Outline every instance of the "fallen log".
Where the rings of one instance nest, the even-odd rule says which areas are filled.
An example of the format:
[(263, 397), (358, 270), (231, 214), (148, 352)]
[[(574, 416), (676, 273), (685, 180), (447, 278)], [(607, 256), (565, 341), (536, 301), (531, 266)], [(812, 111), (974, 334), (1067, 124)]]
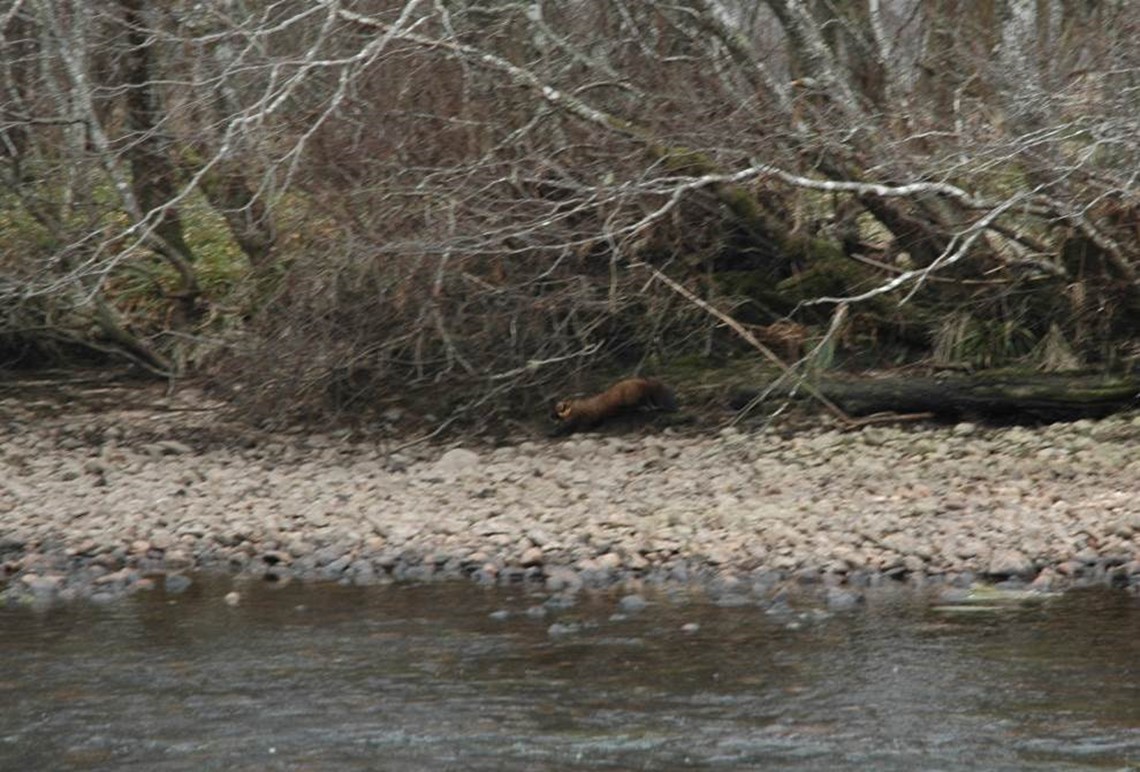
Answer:
[[(930, 413), (937, 417), (951, 420), (966, 417), (1005, 421), (1058, 421), (1100, 417), (1134, 407), (1140, 407), (1140, 374), (1083, 374), (983, 373), (970, 375), (952, 374), (920, 377), (812, 378), (809, 382), (814, 389), (854, 417), (878, 413)], [(756, 389), (742, 389), (733, 395), (731, 405), (738, 410), (752, 403), (763, 391)], [(765, 400), (784, 400), (796, 394), (803, 395), (804, 389), (791, 386), (772, 390)]]

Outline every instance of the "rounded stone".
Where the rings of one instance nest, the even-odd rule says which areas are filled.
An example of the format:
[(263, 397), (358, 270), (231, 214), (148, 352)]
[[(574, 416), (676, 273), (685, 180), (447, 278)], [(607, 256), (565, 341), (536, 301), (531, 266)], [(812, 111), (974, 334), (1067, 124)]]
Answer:
[(641, 594), (630, 594), (621, 598), (618, 603), (618, 607), (622, 612), (629, 613), (640, 611), (644, 609), (648, 606), (648, 602)]

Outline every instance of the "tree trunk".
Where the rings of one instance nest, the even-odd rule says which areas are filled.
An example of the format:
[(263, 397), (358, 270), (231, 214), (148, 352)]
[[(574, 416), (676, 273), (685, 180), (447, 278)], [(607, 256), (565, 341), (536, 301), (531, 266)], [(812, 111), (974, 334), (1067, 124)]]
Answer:
[(169, 142), (163, 127), (163, 113), (155, 86), (153, 47), (156, 34), (145, 25), (143, 0), (120, 0), (127, 29), (128, 52), (126, 60), (127, 118), (132, 134), (127, 152), (131, 167), (132, 187), (142, 218), (154, 218), (155, 247), (179, 272), (183, 284), (179, 291), (183, 314), (187, 319), (191, 317), (199, 290), (192, 263), (195, 256), (185, 241), (178, 207), (173, 204), (178, 194), (176, 171), (170, 157)]
[[(1050, 421), (1102, 416), (1140, 405), (1140, 375), (989, 374), (991, 375), (844, 380), (827, 378), (812, 381), (814, 388), (851, 415), (865, 415), (883, 412), (906, 413), (930, 413), (942, 418), (978, 417), (1006, 421)], [(739, 410), (760, 392), (742, 390), (732, 397), (732, 405)], [(789, 391), (785, 389), (779, 394), (773, 394), (771, 399), (785, 399)]]
[[(273, 218), (264, 194), (259, 194), (258, 187), (251, 179), (250, 163), (243, 164), (241, 142), (223, 134), (217, 137), (203, 136), (200, 146), (203, 154), (222, 154), (213, 167), (201, 179), (200, 188), (213, 208), (223, 216), (234, 239), (256, 272), (267, 265), (277, 239)], [(202, 63), (216, 85), (212, 96), (217, 127), (225, 127), (243, 112), (233, 86), (226, 79), (226, 73), (235, 67), (235, 53), (231, 41), (223, 34), (218, 34), (219, 40)], [(217, 32), (224, 33), (224, 27)]]

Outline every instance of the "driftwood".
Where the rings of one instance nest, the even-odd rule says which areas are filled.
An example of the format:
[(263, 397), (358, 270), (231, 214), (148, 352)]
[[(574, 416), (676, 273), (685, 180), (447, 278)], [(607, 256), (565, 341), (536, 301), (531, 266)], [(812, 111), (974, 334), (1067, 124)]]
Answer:
[[(1140, 374), (1124, 375), (1000, 374), (1002, 373), (916, 377), (842, 378), (814, 378), (811, 382), (815, 390), (853, 416), (881, 413), (927, 413), (940, 418), (952, 419), (972, 417), (1005, 421), (1053, 421), (1102, 416), (1140, 405)], [(759, 391), (743, 389), (733, 395), (732, 406), (738, 410), (755, 398)], [(769, 400), (786, 399), (795, 389), (783, 388), (771, 393)]]

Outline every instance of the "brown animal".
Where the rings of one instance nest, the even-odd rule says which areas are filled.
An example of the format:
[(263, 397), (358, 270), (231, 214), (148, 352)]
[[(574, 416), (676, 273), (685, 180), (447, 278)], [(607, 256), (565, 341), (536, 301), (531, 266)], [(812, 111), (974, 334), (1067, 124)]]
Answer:
[(592, 428), (617, 415), (639, 409), (674, 411), (678, 408), (673, 390), (660, 381), (652, 378), (635, 377), (621, 380), (597, 395), (581, 398), (572, 398), (551, 402), (551, 415), (559, 424), (554, 436), (572, 433), (578, 430)]

